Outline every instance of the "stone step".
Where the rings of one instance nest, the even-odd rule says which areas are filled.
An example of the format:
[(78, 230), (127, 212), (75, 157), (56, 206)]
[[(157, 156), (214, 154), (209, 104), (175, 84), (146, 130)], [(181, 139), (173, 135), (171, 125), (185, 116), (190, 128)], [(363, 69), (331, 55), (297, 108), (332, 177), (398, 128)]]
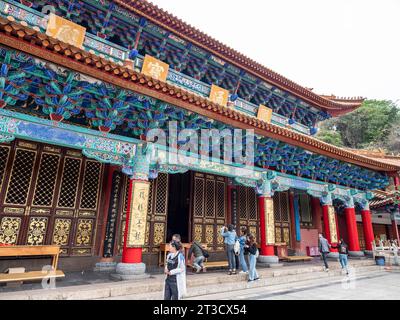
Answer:
[[(253, 290), (259, 288), (261, 293), (277, 293), (285, 291), (289, 289), (297, 289), (324, 284), (331, 284), (341, 282), (346, 277), (338, 272), (333, 274), (324, 273), (325, 276), (320, 275), (315, 277), (304, 278), (295, 280), (293, 279), (285, 279), (285, 282), (281, 277), (269, 279), (261, 279), (256, 282), (249, 283), (244, 280), (236, 283), (227, 283), (220, 285), (189, 287), (185, 299), (205, 299), (202, 297), (207, 296), (207, 299), (219, 299), (218, 294), (223, 297), (226, 296), (227, 292), (240, 292), (241, 297), (247, 293), (242, 291), (248, 289)], [(133, 294), (125, 296), (118, 296), (107, 298), (107, 300), (154, 300), (163, 299), (163, 291), (159, 291), (143, 294)], [(366, 268), (364, 271), (358, 270), (355, 275), (350, 274), (351, 279), (359, 279), (364, 277), (377, 276), (383, 273), (382, 269), (372, 268)], [(233, 294), (233, 299), (237, 299), (237, 295)], [(254, 296), (254, 292), (250, 293)], [(282, 280), (280, 281), (273, 281), (275, 280)]]
[[(119, 297), (138, 294), (139, 291), (145, 295), (152, 293), (162, 292), (164, 285), (164, 275), (157, 275), (145, 281), (123, 281), (112, 283), (103, 283), (97, 284), (66, 287), (59, 287), (55, 289), (29, 290), (10, 293), (0, 293), (0, 300), (8, 299), (25, 300), (29, 299), (33, 300), (40, 299), (60, 300), (71, 299), (99, 299), (113, 297)], [(317, 265), (303, 266), (293, 266), (283, 267), (279, 270), (275, 269), (266, 268), (258, 270), (261, 277), (271, 284), (287, 283), (311, 279), (315, 279), (321, 277), (325, 278), (341, 270), (339, 264), (335, 264), (331, 263), (331, 271), (327, 273), (322, 271), (322, 267)], [(225, 285), (230, 284), (234, 285), (240, 284), (239, 289), (244, 282), (245, 284), (246, 275), (228, 275), (224, 273), (215, 273), (209, 272), (209, 273), (192, 276), (188, 274), (187, 281), (187, 288), (193, 288), (197, 287), (200, 290), (205, 287), (216, 287), (222, 288), (221, 284)], [(357, 270), (373, 270), (380, 267), (375, 266), (374, 261), (357, 261), (357, 263), (349, 262)]]

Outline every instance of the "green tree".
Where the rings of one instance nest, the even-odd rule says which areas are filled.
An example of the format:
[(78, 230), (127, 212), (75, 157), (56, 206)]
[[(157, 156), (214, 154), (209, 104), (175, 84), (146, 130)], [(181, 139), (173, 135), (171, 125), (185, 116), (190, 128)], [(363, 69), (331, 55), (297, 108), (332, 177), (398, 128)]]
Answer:
[[(335, 145), (358, 149), (363, 148), (373, 148), (380, 147), (388, 150), (389, 137), (396, 135), (394, 131), (400, 124), (400, 110), (394, 102), (386, 100), (366, 100), (359, 108), (352, 112), (337, 118), (330, 119), (320, 124), (320, 130), (317, 137), (322, 140)], [(340, 140), (338, 137), (340, 134)]]

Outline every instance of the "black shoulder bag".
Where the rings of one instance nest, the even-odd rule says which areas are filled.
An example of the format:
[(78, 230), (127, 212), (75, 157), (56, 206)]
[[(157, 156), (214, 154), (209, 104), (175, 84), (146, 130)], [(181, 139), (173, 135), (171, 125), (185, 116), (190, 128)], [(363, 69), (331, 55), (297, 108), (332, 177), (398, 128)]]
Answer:
[(204, 249), (196, 243), (193, 243), (200, 248), (204, 257), (207, 258), (209, 257), (209, 255), (208, 251)]

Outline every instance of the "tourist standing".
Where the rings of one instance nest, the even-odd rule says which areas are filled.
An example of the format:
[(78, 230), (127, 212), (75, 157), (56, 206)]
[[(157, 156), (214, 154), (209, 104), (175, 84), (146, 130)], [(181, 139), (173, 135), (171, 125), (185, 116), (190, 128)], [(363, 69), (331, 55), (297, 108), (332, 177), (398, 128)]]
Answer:
[(349, 255), (348, 245), (342, 240), (344, 239), (340, 239), (337, 245), (331, 245), (331, 248), (338, 249), (339, 253), (339, 260), (343, 271), (345, 268), (347, 276), (349, 274), (348, 265), (348, 253)]
[(221, 230), (221, 234), (224, 239), (228, 261), (229, 266), (229, 270), (228, 274), (230, 275), (232, 274), (236, 274), (236, 263), (235, 259), (234, 246), (236, 239), (236, 230), (235, 232), (234, 227), (231, 223), (228, 227), (223, 227)]
[(239, 241), (240, 245), (239, 260), (241, 265), (241, 269), (240, 273), (248, 273), (248, 269), (247, 264), (245, 260), (244, 254), (245, 252), (244, 248), (248, 239), (247, 238), (248, 234), (247, 229), (244, 225), (240, 230), (241, 233), (240, 234)]
[(248, 252), (249, 256), (249, 273), (248, 282), (259, 280), (259, 278), (258, 274), (256, 270), (256, 263), (258, 254), (258, 250), (256, 241), (255, 236), (251, 234), (248, 236), (248, 240), (245, 246), (245, 248)]
[(165, 266), (164, 272), (166, 276), (165, 281), (164, 300), (178, 300), (182, 298), (186, 293), (186, 275), (185, 260), (184, 256), (181, 252), (182, 246), (180, 242), (176, 241), (171, 241), (170, 246), (170, 252), (167, 257), (167, 262)]
[(193, 265), (196, 269), (196, 273), (199, 273), (202, 269), (204, 273), (205, 271), (206, 273), (206, 269), (204, 266), (204, 262), (205, 258), (203, 252), (203, 248), (202, 248), (200, 243), (196, 241), (194, 241), (191, 246), (188, 253), (188, 259), (190, 259), (193, 253), (194, 257)]
[(324, 235), (320, 234), (319, 235), (319, 250), (321, 254), (324, 264), (324, 269), (325, 271), (329, 271), (329, 267), (327, 261), (327, 255), (329, 254), (330, 250), (330, 244), (329, 244), (327, 239), (322, 236)]

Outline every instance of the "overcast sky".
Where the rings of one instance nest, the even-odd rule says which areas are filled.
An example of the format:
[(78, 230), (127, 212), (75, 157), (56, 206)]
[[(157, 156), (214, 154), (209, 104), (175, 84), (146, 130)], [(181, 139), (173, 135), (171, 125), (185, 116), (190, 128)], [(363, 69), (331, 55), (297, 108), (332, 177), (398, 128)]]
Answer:
[(334, 94), (338, 96), (361, 96), (369, 98), (395, 100), (400, 106), (400, 0), (394, 0), (230, 0), (152, 0), (152, 2), (193, 26), (260, 63), (305, 87), (314, 88), (314, 92), (321, 94)]

